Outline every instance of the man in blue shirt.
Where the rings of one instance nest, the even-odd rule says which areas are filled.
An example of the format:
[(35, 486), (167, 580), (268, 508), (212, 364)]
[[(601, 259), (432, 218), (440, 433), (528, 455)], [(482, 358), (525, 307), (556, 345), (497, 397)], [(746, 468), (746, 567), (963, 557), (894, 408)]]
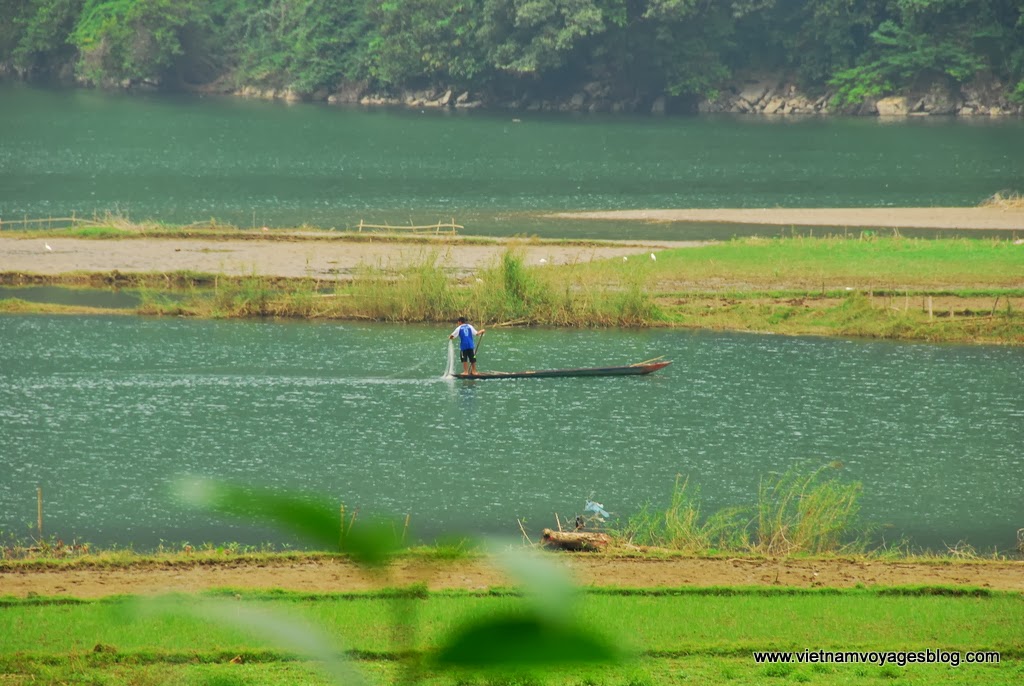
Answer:
[(450, 335), (449, 340), (459, 337), (460, 352), (460, 356), (463, 363), (464, 374), (476, 375), (476, 357), (475, 353), (476, 345), (475, 336), (484, 334), (486, 330), (482, 329), (478, 332), (472, 325), (468, 323), (465, 317), (459, 317), (457, 321), (459, 325)]

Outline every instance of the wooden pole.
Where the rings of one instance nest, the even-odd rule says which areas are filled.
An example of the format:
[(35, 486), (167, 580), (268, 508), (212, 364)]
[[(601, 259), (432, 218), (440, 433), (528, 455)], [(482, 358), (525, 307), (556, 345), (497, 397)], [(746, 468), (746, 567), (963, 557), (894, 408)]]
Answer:
[(37, 487), (37, 527), (39, 540), (42, 540), (43, 534), (43, 500), (41, 487)]

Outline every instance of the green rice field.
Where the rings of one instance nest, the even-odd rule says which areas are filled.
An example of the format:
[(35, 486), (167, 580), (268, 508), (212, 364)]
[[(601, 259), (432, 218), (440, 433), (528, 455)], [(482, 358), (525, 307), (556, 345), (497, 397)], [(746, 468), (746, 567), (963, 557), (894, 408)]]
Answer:
[[(0, 604), (0, 672), (7, 683), (331, 684), (341, 670), (307, 649), (317, 641), (309, 640), (300, 648), (280, 642), (286, 627), (301, 626), (319, 636), (327, 653), (348, 657), (348, 667), (371, 684), (409, 681), (431, 684), (653, 684), (718, 683), (741, 684), (809, 683), (816, 684), (1010, 684), (1024, 678), (1024, 598), (1019, 594), (967, 589), (759, 589), (592, 589), (577, 597), (572, 617), (577, 625), (611, 646), (620, 659), (613, 663), (480, 671), (443, 669), (432, 663), (433, 652), (461, 626), (477, 617), (517, 616), (527, 611), (528, 601), (514, 592), (413, 592), (402, 598), (383, 594), (305, 595), (297, 593), (231, 591), (159, 598), (113, 597), (96, 601), (76, 601), (65, 598), (7, 599)], [(758, 663), (754, 651), (834, 652), (844, 654), (852, 662)], [(552, 644), (538, 648), (571, 657), (575, 646)], [(934, 659), (931, 663), (907, 663), (907, 651)], [(394, 618), (405, 618), (396, 634)], [(968, 652), (984, 664), (968, 663)]]

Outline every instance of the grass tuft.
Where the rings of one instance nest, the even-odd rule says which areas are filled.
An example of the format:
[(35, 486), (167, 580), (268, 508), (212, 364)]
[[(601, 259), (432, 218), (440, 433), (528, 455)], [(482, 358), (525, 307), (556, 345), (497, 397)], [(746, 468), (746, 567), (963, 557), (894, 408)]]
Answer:
[(1024, 194), (1010, 191), (1001, 191), (994, 194), (985, 200), (979, 205), (982, 207), (992, 207), (1007, 210), (1019, 210), (1024, 209)]
[(623, 527), (610, 532), (627, 545), (650, 546), (679, 551), (685, 554), (704, 555), (715, 553), (751, 553), (768, 557), (784, 557), (799, 554), (863, 554), (868, 546), (866, 532), (857, 531), (857, 518), (862, 487), (859, 483), (843, 484), (825, 472), (833, 466), (827, 465), (809, 473), (792, 470), (782, 475), (763, 479), (759, 488), (757, 503), (751, 507), (732, 507), (703, 518), (695, 489), (690, 489), (688, 479), (677, 476), (668, 508), (654, 512), (648, 505), (628, 519)]

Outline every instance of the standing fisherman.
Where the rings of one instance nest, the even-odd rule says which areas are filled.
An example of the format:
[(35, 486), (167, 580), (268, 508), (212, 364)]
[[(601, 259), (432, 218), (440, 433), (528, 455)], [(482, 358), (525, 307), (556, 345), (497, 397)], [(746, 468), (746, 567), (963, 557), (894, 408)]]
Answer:
[(484, 334), (486, 330), (482, 329), (478, 332), (472, 325), (468, 323), (465, 317), (460, 316), (457, 320), (459, 326), (449, 335), (449, 340), (459, 337), (460, 348), (460, 357), (463, 364), (463, 374), (469, 374), (476, 375), (476, 345), (475, 336)]

